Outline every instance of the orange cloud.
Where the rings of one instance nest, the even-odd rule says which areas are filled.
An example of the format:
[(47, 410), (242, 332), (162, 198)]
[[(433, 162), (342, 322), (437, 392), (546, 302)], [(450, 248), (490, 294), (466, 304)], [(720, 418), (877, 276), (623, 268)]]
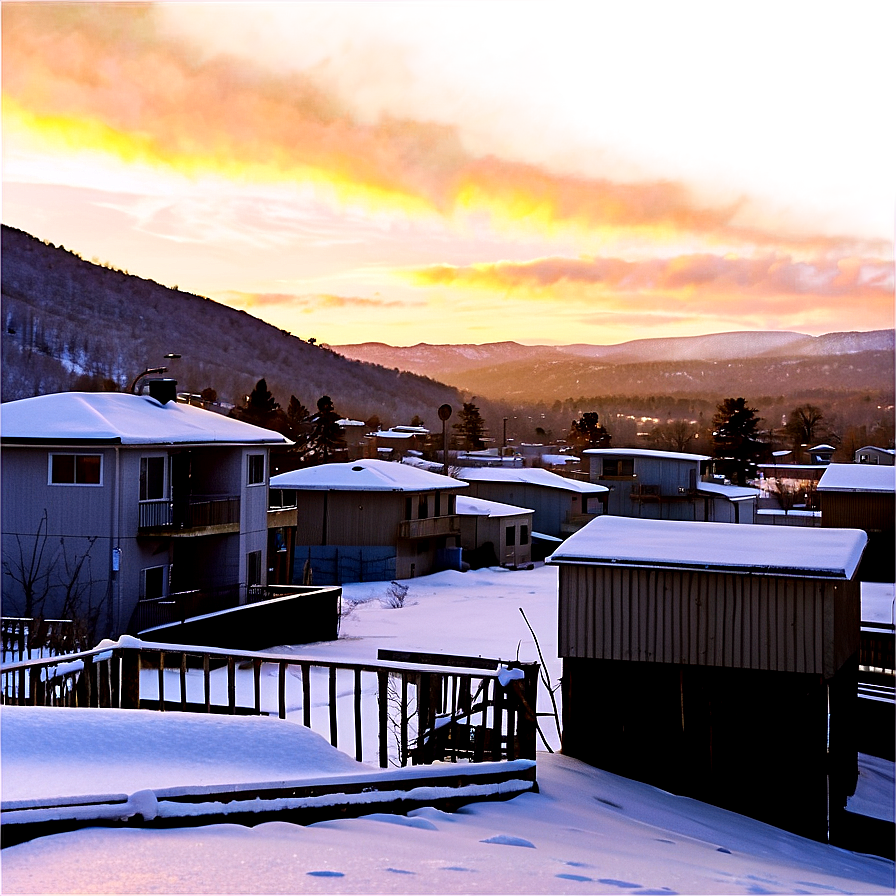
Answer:
[(702, 293), (754, 300), (760, 296), (817, 296), (829, 299), (849, 299), (866, 301), (884, 306), (893, 302), (894, 285), (892, 264), (875, 260), (852, 258), (831, 262), (822, 259), (811, 262), (795, 261), (787, 256), (769, 255), (755, 258), (696, 254), (671, 258), (631, 262), (616, 258), (587, 257), (577, 259), (554, 257), (525, 262), (500, 262), (467, 266), (434, 265), (405, 272), (410, 280), (419, 286), (450, 286), (502, 292), (517, 290), (539, 297), (562, 285), (584, 285), (615, 294), (634, 295), (647, 292), (660, 292), (673, 294)]
[(298, 295), (287, 293), (252, 293), (229, 291), (220, 296), (221, 300), (232, 307), (244, 310), (253, 309), (281, 309), (287, 311), (312, 311), (335, 308), (392, 308), (403, 307), (407, 304), (401, 301), (372, 298), (342, 296), (331, 294), (306, 294)]
[(37, 138), (68, 149), (102, 150), (129, 162), (140, 161), (191, 175), (216, 174), (235, 180), (309, 184), (344, 202), (413, 215), (460, 216), (483, 213), (496, 225), (532, 227), (542, 233), (572, 226), (596, 235), (628, 231), (654, 238), (686, 233), (730, 244), (787, 245), (804, 250), (835, 251), (855, 241), (812, 236), (782, 239), (781, 235), (737, 225), (738, 203), (711, 209), (698, 203), (683, 184), (666, 181), (624, 183), (552, 172), (541, 167), (490, 157), (475, 157), (465, 150), (456, 128), (425, 122), (384, 118), (372, 124), (361, 122), (346, 103), (307, 75), (274, 75), (245, 61), (222, 57), (203, 59), (193, 47), (156, 32), (152, 4), (4, 4), (2, 38), (3, 114), (7, 140)]

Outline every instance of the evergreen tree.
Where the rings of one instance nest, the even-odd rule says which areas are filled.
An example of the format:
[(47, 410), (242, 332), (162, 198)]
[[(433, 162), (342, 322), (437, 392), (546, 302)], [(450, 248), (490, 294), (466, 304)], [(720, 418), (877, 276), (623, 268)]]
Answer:
[(486, 429), (478, 407), (471, 402), (464, 402), (463, 407), (459, 414), (459, 422), (452, 425), (463, 442), (463, 447), (467, 450), (479, 450), (484, 448), (484, 437)]
[(712, 421), (713, 429), (713, 454), (718, 460), (717, 466), (736, 480), (738, 485), (744, 486), (757, 460), (767, 452), (768, 446), (759, 440), (757, 409), (748, 406), (745, 398), (727, 398), (718, 405)]
[(345, 445), (344, 432), (337, 422), (341, 417), (336, 411), (332, 399), (327, 394), (317, 400), (317, 413), (311, 417), (313, 429), (304, 452), (304, 458), (307, 462), (315, 464), (328, 462), (336, 459), (345, 452)]
[(584, 412), (580, 419), (572, 421), (567, 438), (569, 444), (578, 448), (605, 448), (610, 446), (611, 437), (605, 428), (599, 421), (599, 416), (597, 412)]

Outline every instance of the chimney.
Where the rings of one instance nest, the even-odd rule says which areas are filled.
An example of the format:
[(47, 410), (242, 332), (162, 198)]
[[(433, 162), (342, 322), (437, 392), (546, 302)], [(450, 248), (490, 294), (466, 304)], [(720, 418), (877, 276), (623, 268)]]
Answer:
[(160, 378), (148, 380), (149, 395), (164, 405), (170, 401), (176, 401), (177, 391), (176, 392), (177, 382), (174, 378)]

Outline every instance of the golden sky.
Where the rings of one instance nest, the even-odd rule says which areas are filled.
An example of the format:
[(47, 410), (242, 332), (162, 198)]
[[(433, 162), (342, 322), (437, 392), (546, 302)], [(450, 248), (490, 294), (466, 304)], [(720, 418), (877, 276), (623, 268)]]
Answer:
[(813, 333), (894, 326), (893, 228), (896, 193), (896, 122), (892, 113), (891, 42), (896, 13), (890, 0), (849, 4), (664, 2), (425, 2), (189, 3), (2, 3), (3, 222), (98, 261), (241, 308), (297, 335), (333, 344), (445, 342), (615, 343), (637, 338), (758, 329)]

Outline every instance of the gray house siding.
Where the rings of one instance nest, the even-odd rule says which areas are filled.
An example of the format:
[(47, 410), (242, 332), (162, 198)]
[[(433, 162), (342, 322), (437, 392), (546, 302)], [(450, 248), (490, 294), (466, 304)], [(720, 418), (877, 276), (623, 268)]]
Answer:
[(586, 513), (596, 512), (600, 506), (599, 495), (587, 495), (517, 482), (491, 482), (476, 480), (470, 480), (468, 494), (484, 499), (521, 507), (533, 509), (532, 527), (538, 532), (556, 537), (565, 537), (569, 533), (563, 529), (570, 517)]

